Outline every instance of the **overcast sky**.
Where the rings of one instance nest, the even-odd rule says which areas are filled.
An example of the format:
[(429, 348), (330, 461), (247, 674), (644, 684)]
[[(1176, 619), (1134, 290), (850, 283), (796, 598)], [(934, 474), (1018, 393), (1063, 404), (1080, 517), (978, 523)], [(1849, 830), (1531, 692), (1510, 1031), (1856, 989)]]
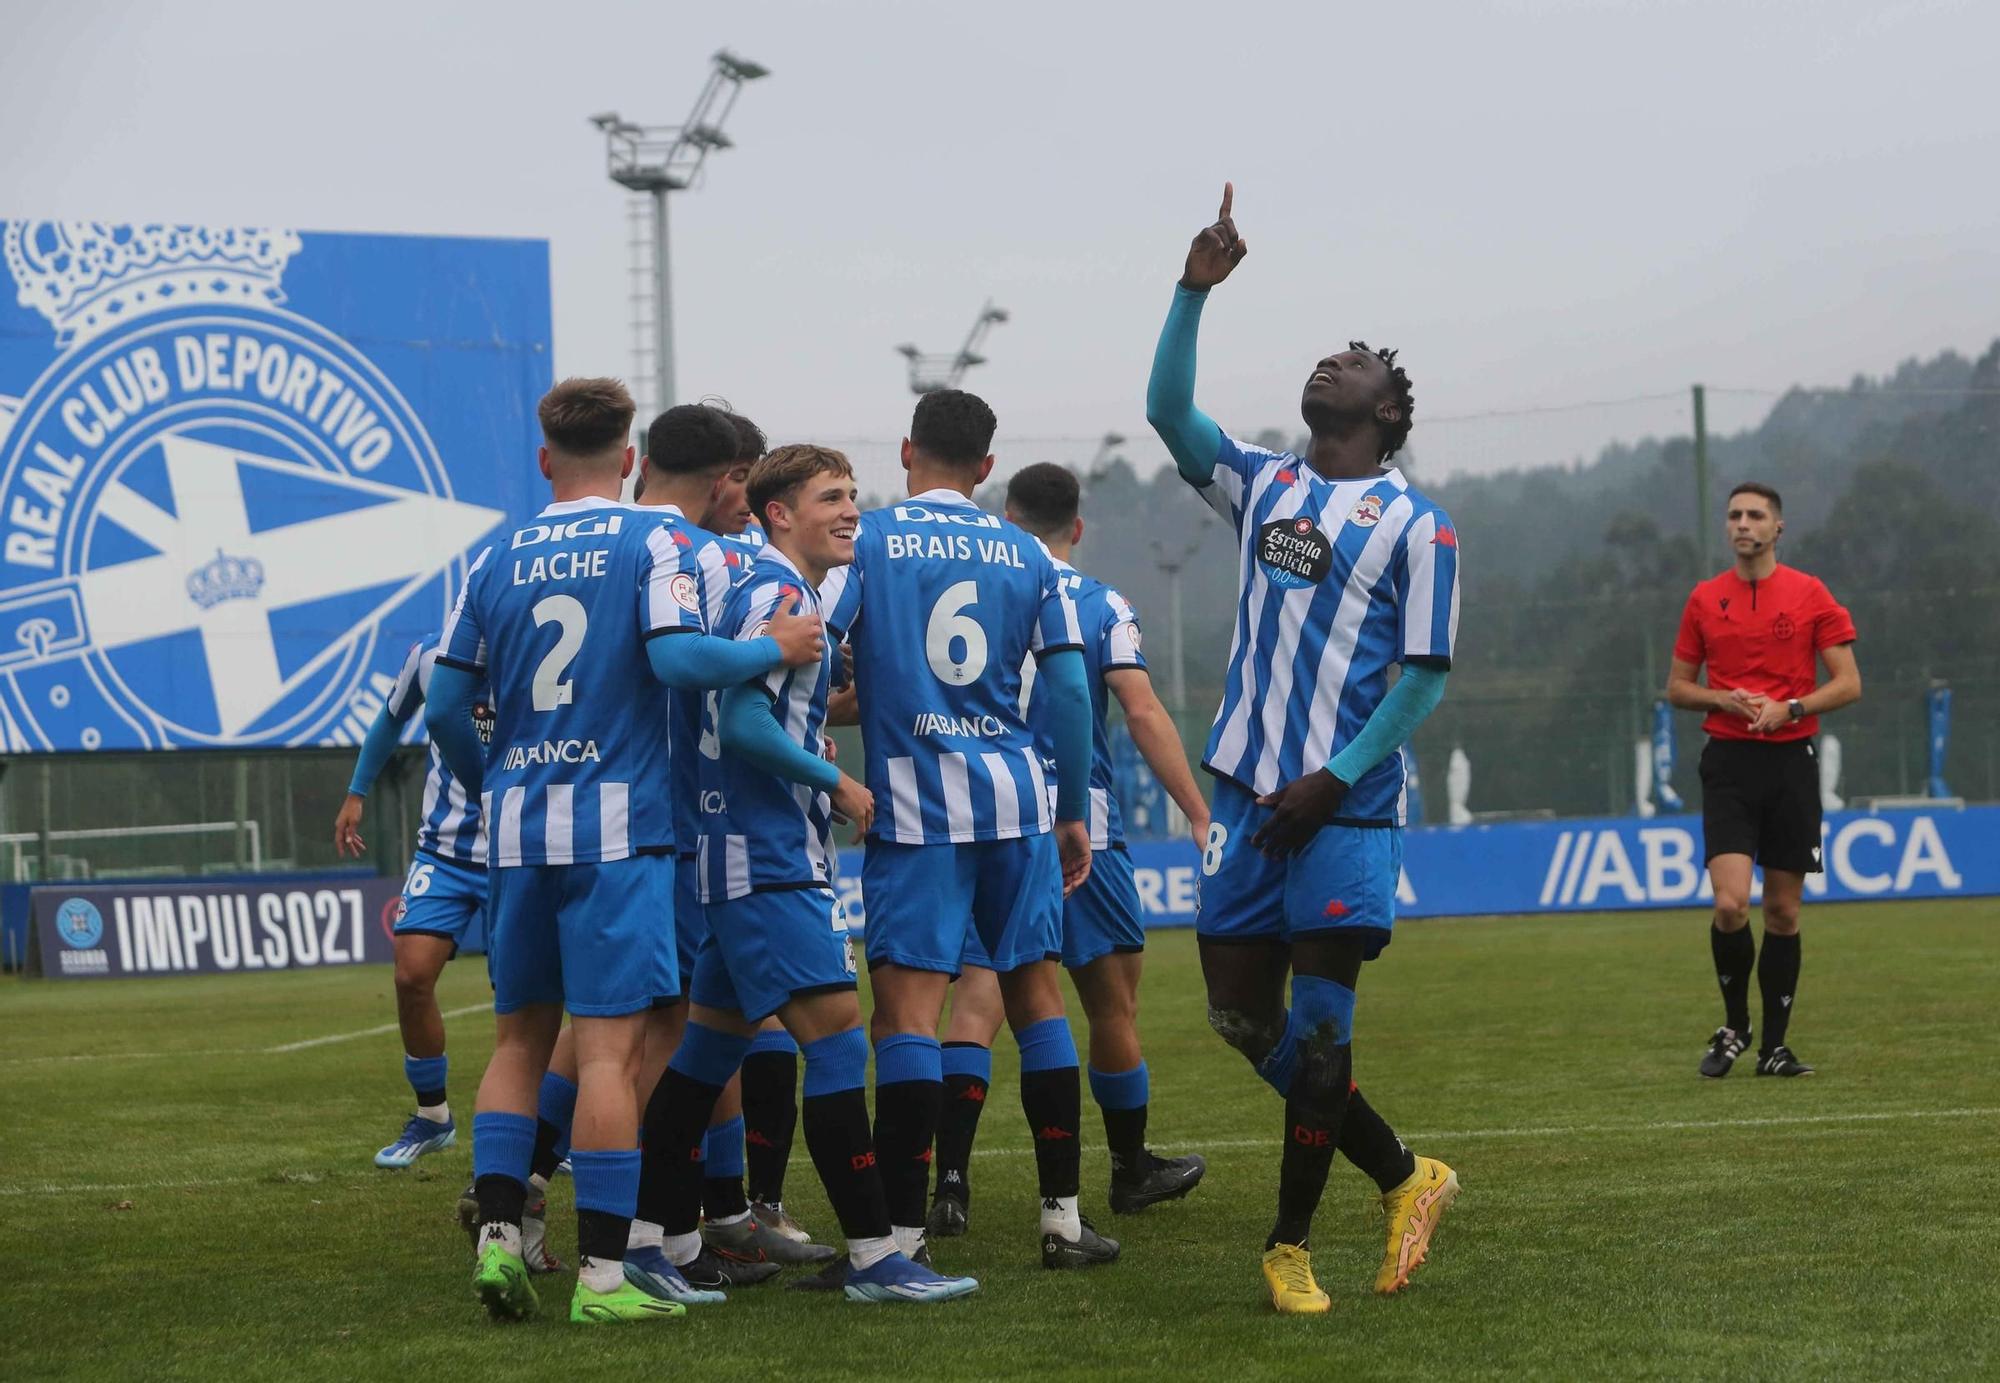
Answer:
[[(624, 193), (606, 180), (594, 111), (665, 124), (686, 115), (714, 50), (725, 45), (773, 69), (744, 93), (702, 187), (673, 203), (680, 392), (722, 392), (781, 440), (842, 440), (880, 469), (911, 407), (896, 343), (952, 349), (988, 295), (1012, 314), (969, 381), (1000, 414), (1004, 465), (1087, 458), (1103, 432), (1121, 432), (1141, 467), (1164, 456), (1142, 420), (1149, 353), (1186, 245), (1232, 178), (1250, 257), (1208, 306), (1198, 398), (1229, 429), (1291, 426), (1308, 362), (1354, 335), (1402, 348), (1419, 396), (1413, 448), (1427, 473), (1588, 454), (1604, 441), (1686, 428), (1686, 385), (1835, 384), (1949, 347), (1976, 355), (2000, 330), (2000, 106), (1992, 91), (2000, 6), (1944, 0), (1255, 4), (631, 3), (590, 0), (304, 4), (7, 0), (0, 56), (0, 216), (225, 222), (311, 229), (534, 236), (551, 241), (557, 373), (628, 373)], [(1426, 420), (1664, 394), (1665, 400), (1471, 423)], [(1712, 414), (1725, 429), (1754, 420), (1768, 399), (1723, 394)]]

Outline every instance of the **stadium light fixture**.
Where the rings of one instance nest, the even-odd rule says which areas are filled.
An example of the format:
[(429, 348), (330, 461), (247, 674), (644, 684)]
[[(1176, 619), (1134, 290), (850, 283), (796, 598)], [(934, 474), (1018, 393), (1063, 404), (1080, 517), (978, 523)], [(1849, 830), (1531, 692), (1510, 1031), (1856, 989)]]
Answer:
[[(633, 236), (635, 280), (650, 279), (650, 283), (637, 283), (631, 300), (636, 364), (650, 353), (657, 411), (673, 405), (675, 396), (668, 196), (692, 186), (702, 173), (708, 154), (735, 147), (722, 130), (744, 83), (769, 76), (769, 68), (722, 49), (713, 55), (710, 72), (687, 119), (675, 126), (647, 126), (626, 120), (614, 110), (589, 117), (589, 122), (606, 136), (606, 172), (612, 181), (651, 200), (650, 234)], [(651, 251), (649, 272), (638, 253), (649, 246)]]
[(912, 344), (906, 343), (893, 348), (908, 361), (909, 385), (913, 393), (921, 395), (959, 387), (968, 369), (986, 362), (986, 357), (977, 350), (992, 326), (1009, 321), (1009, 312), (998, 307), (989, 299), (985, 302), (960, 349), (952, 354), (925, 354)]

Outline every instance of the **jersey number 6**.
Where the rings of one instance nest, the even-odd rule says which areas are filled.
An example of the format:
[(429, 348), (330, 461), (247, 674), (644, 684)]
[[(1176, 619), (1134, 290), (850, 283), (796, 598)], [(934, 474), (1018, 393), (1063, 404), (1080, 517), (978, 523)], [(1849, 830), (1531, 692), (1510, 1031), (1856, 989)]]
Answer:
[[(965, 580), (953, 584), (940, 595), (927, 621), (925, 639), (927, 660), (935, 676), (949, 685), (965, 685), (976, 680), (984, 670), (988, 659), (988, 644), (984, 630), (974, 617), (964, 612), (978, 603), (978, 590), (975, 580)], [(954, 645), (963, 646), (963, 657), (954, 657)]]

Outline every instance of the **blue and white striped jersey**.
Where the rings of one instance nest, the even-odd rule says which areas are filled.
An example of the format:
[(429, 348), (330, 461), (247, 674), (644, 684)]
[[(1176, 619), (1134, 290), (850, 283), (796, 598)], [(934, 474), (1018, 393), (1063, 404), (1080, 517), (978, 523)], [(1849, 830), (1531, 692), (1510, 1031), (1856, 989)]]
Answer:
[[(1204, 757), (1204, 767), (1263, 794), (1318, 768), (1355, 736), (1386, 694), (1390, 665), (1406, 661), (1450, 664), (1459, 614), (1457, 537), (1446, 513), (1390, 468), (1373, 477), (1330, 482), (1297, 457), (1252, 446), (1223, 435), (1212, 480), (1199, 493), (1240, 532), (1239, 600), (1223, 695)], [(1405, 820), (1403, 754), (1400, 750), (1352, 785), (1341, 810), (1344, 823), (1401, 825)]]
[(653, 677), (645, 650), (648, 639), (693, 617), (671, 587), (679, 568), (660, 512), (594, 497), (551, 504), (529, 523), (481, 552), (443, 635), (441, 662), (487, 676), (496, 720), (481, 793), (489, 840), (489, 863), (503, 868), (610, 861), (673, 848), (672, 776), (666, 691)]
[[(453, 776), (434, 744), (428, 747), (428, 770), (425, 780), (416, 848), (448, 859), (483, 867), (488, 853), (483, 821), (478, 802), (469, 802), (461, 783)], [(386, 699), (390, 716), (401, 724), (412, 720), (426, 699), (435, 663), (440, 650), (441, 634), (433, 632), (413, 644)], [(493, 720), (490, 706), (480, 705), (474, 710), (474, 727), (483, 745), (490, 742)]]
[(1082, 646), (1075, 606), (1062, 588), (1055, 563), (1038, 539), (953, 490), (938, 488), (862, 516), (853, 564), (830, 572), (820, 592), (828, 629), (850, 642), (868, 760), (866, 782), (875, 799), (874, 837), (903, 844), (965, 843), (1046, 833), (1054, 821), (1046, 773), (1021, 710), (1021, 670), (1027, 657)]
[[(1116, 590), (1054, 558), (1064, 588), (1076, 607), (1093, 713), (1093, 749), (1087, 822), (1093, 851), (1124, 844), (1122, 813), (1113, 789), (1112, 767), (1106, 722), (1108, 695), (1103, 674), (1121, 668), (1145, 668), (1137, 612)], [(1028, 722), (1054, 787), (1054, 731), (1046, 697), (1035, 695), (1039, 681), (1030, 683), (1027, 713)]]
[[(808, 785), (791, 783), (735, 757), (722, 757), (714, 740), (704, 741), (700, 772), (701, 829), (698, 848), (702, 902), (736, 899), (759, 890), (831, 886), (838, 876), (829, 798)], [(819, 595), (784, 554), (766, 545), (749, 577), (732, 590), (712, 634), (745, 642), (762, 636), (779, 605), (809, 614), (820, 612)], [(822, 753), (828, 691), (837, 651), (828, 640), (821, 664), (773, 669), (760, 682), (773, 700), (773, 716), (788, 737), (816, 756)]]
[[(676, 506), (664, 505), (648, 511), (661, 516), (672, 547), (661, 569), (679, 621), (662, 633), (713, 633), (731, 588), (748, 575), (756, 549), (736, 538), (719, 535), (690, 522)], [(713, 752), (718, 693), (712, 690), (662, 689), (667, 692), (672, 720), (670, 743), (673, 765), (675, 841), (681, 853), (691, 855), (701, 832), (698, 765), (704, 752)]]

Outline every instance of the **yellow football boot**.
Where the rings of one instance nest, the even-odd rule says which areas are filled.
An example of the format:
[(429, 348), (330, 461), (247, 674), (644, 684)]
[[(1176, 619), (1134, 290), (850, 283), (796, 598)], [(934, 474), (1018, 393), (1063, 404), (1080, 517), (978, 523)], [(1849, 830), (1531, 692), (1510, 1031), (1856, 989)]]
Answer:
[(1418, 1156), (1411, 1176), (1381, 1197), (1387, 1221), (1387, 1237), (1384, 1257), (1373, 1288), (1378, 1294), (1394, 1293), (1406, 1285), (1412, 1273), (1425, 1262), (1438, 1223), (1459, 1192), (1459, 1182), (1454, 1170), (1434, 1159)]
[(1325, 1314), (1330, 1308), (1330, 1298), (1317, 1284), (1311, 1269), (1311, 1255), (1303, 1246), (1281, 1244), (1265, 1252), (1262, 1261), (1263, 1272), (1271, 1291), (1274, 1308), (1282, 1314)]

